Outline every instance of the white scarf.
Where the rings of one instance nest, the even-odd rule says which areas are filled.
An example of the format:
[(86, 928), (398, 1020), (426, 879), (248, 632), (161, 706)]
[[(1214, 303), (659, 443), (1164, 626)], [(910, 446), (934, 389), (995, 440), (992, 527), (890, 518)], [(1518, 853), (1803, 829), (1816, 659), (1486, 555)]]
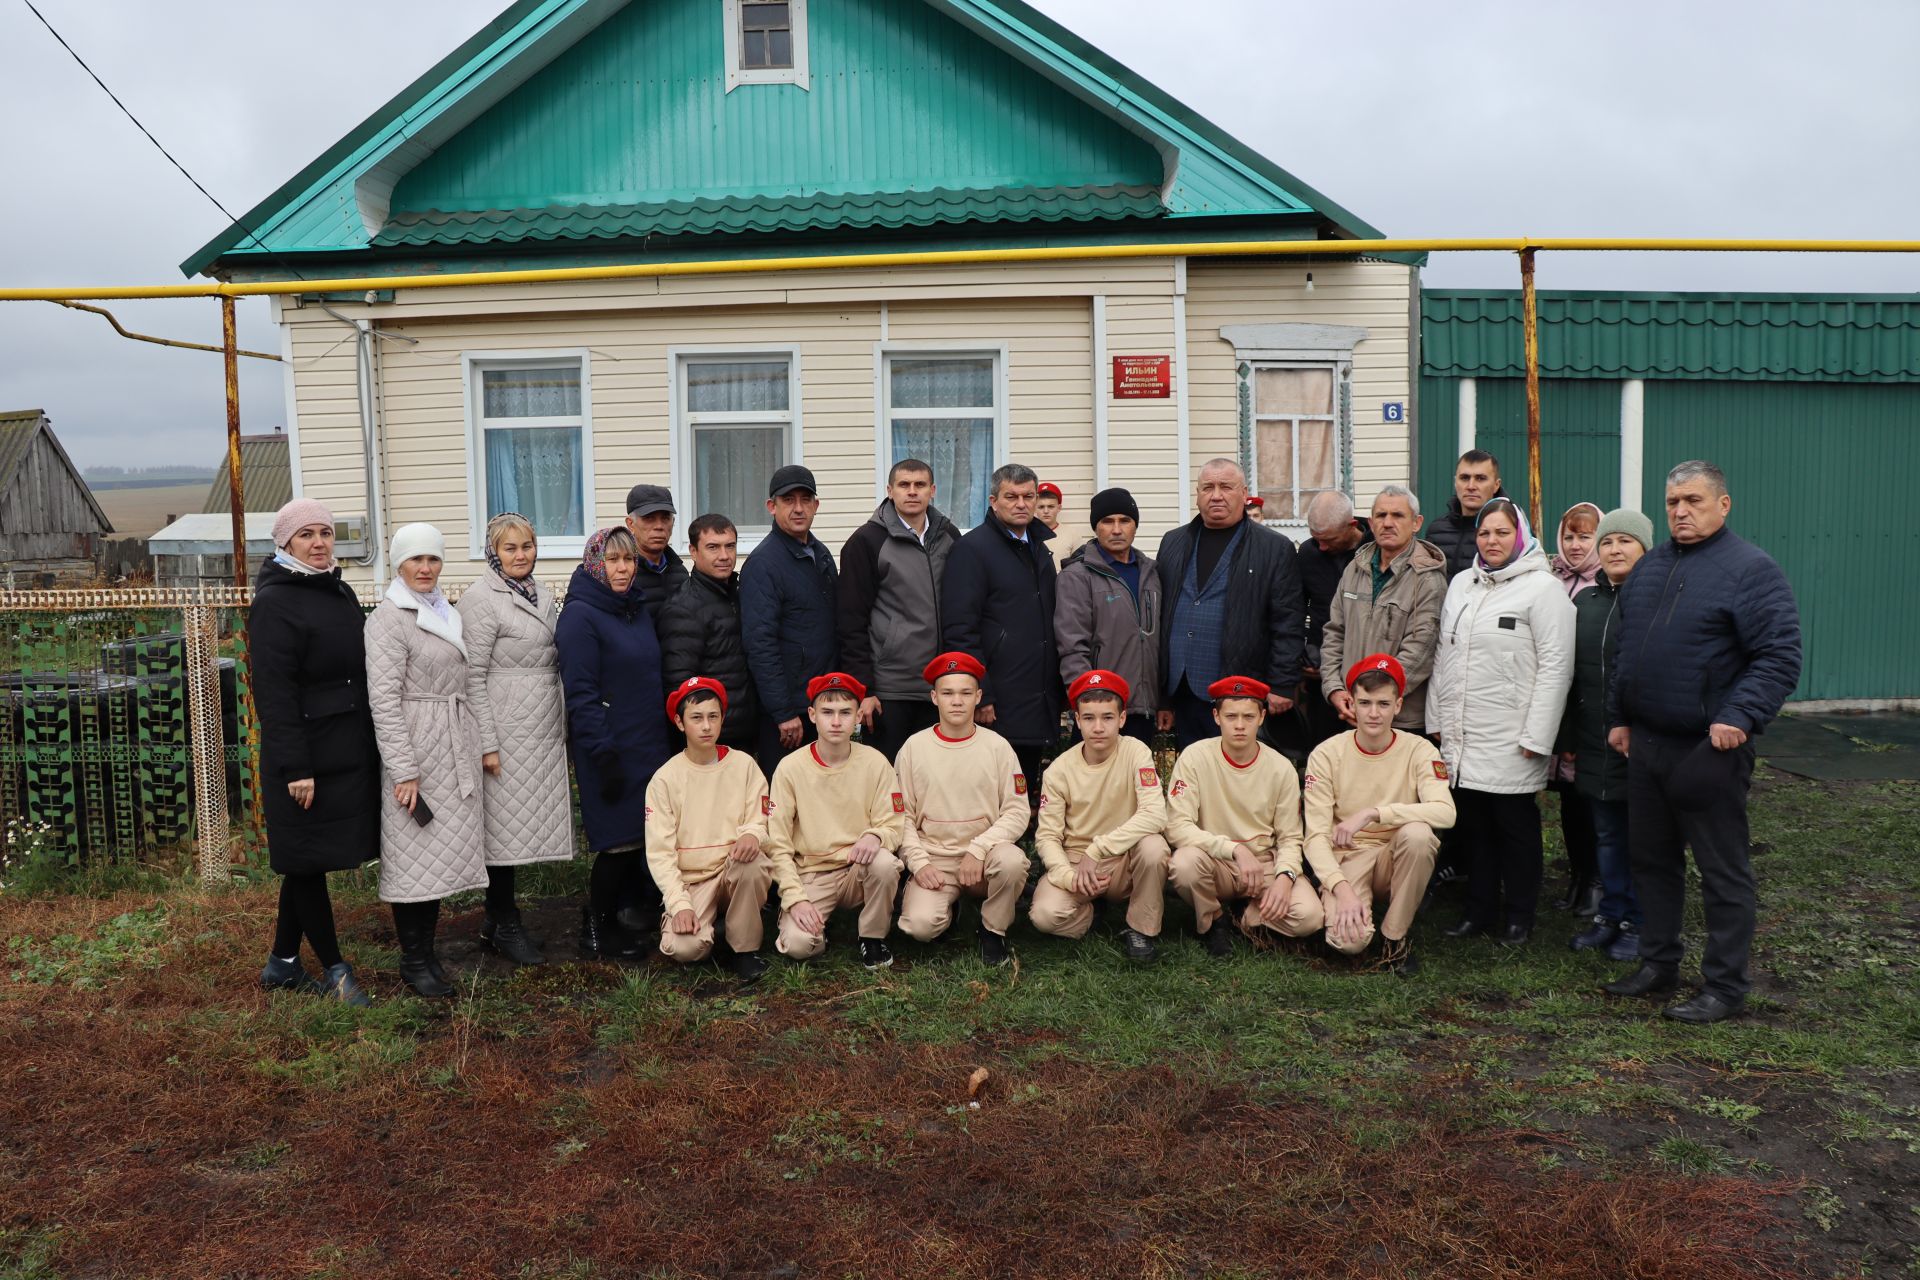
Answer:
[(317, 568), (294, 558), (284, 550), (278, 550), (274, 557), (274, 561), (300, 575), (309, 576), (325, 574), (332, 572), (332, 565), (325, 569)]
[(412, 612), (420, 629), (444, 639), (458, 649), (464, 658), (467, 652), (463, 640), (461, 615), (454, 609), (439, 589), (427, 594), (416, 592), (396, 576), (385, 593), (385, 598), (400, 608)]

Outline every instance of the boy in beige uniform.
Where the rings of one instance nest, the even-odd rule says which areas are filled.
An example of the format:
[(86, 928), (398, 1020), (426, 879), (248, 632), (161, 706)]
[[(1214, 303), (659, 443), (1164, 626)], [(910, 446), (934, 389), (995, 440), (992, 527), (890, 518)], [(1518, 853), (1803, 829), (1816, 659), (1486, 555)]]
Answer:
[(1325, 924), (1319, 895), (1302, 878), (1302, 828), (1299, 784), (1294, 766), (1257, 736), (1266, 717), (1269, 685), (1247, 677), (1227, 676), (1208, 687), (1221, 737), (1195, 742), (1181, 753), (1172, 771), (1168, 801), (1168, 837), (1174, 848), (1169, 875), (1177, 892), (1195, 911), (1195, 926), (1211, 957), (1226, 958), (1233, 952), (1233, 931), (1222, 902), (1245, 901), (1239, 927), (1251, 937), (1262, 928), (1293, 938), (1312, 934)]
[(1394, 730), (1394, 717), (1402, 712), (1405, 674), (1391, 655), (1373, 654), (1353, 665), (1347, 680), (1358, 727), (1322, 743), (1309, 757), (1305, 789), (1306, 858), (1320, 883), (1329, 946), (1354, 956), (1368, 947), (1375, 933), (1374, 906), (1382, 898), (1387, 905), (1377, 927), (1382, 941), (1380, 964), (1404, 976), (1416, 970), (1407, 937), (1432, 872), (1439, 830), (1453, 827), (1456, 815), (1446, 767), (1436, 747), (1423, 736)]
[(679, 964), (705, 960), (713, 950), (716, 917), (724, 909), (731, 970), (746, 983), (764, 975), (768, 962), (758, 953), (765, 933), (761, 913), (773, 876), (773, 866), (763, 848), (766, 837), (766, 781), (750, 754), (717, 745), (726, 714), (726, 689), (718, 680), (695, 676), (675, 688), (667, 697), (667, 715), (686, 737), (687, 748), (660, 767), (646, 791), (646, 844), (648, 864), (665, 903), (660, 936), (660, 952)]
[(1095, 899), (1128, 901), (1127, 918), (1120, 936), (1127, 957), (1143, 964), (1156, 958), (1154, 939), (1160, 933), (1169, 849), (1163, 834), (1167, 807), (1148, 745), (1121, 733), (1130, 688), (1115, 672), (1097, 669), (1081, 674), (1067, 690), (1082, 741), (1061, 754), (1045, 771), (1037, 823), (1036, 848), (1047, 869), (1033, 896), (1030, 919), (1038, 931), (1076, 939), (1084, 937), (1093, 920)]
[(903, 891), (899, 925), (903, 933), (927, 943), (948, 930), (959, 895), (983, 898), (978, 946), (983, 963), (997, 967), (1009, 959), (1005, 940), (1027, 880), (1029, 863), (1018, 844), (1031, 815), (1024, 774), (1012, 746), (992, 730), (974, 723), (985, 667), (969, 654), (952, 652), (937, 656), (923, 671), (939, 713), (939, 724), (910, 736), (894, 761), (906, 810), (901, 851), (911, 875)]
[(852, 741), (866, 687), (849, 674), (834, 672), (813, 678), (808, 684), (809, 714), (819, 740), (785, 757), (775, 769), (769, 800), (769, 849), (782, 908), (775, 948), (792, 960), (808, 961), (824, 951), (827, 917), (839, 909), (858, 907), (860, 963), (871, 969), (890, 966), (893, 958), (885, 942), (900, 881), (901, 862), (895, 854), (903, 835), (905, 805), (892, 767), (880, 751)]

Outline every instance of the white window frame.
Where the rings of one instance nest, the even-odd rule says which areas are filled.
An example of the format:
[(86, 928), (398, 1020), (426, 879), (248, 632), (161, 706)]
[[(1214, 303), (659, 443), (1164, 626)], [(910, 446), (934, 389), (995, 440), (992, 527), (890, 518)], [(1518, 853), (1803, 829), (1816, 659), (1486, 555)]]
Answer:
[[(1328, 422), (1333, 428), (1333, 452), (1334, 488), (1351, 497), (1351, 479), (1342, 463), (1346, 450), (1347, 433), (1341, 410), (1343, 401), (1342, 388), (1352, 375), (1350, 362), (1314, 360), (1258, 359), (1253, 361), (1250, 377), (1254, 392), (1252, 466), (1249, 478), (1249, 491), (1257, 495), (1263, 492), (1259, 474), (1259, 431), (1263, 425), (1290, 422), (1293, 430), (1292, 453), (1295, 466), (1292, 491), (1295, 517), (1262, 519), (1266, 523), (1288, 530), (1307, 527), (1298, 474), (1301, 422)], [(1300, 370), (1330, 373), (1330, 406), (1327, 414), (1260, 413), (1258, 409), (1258, 376), (1263, 370)]]
[[(1009, 461), (1008, 374), (1008, 343), (958, 345), (934, 340), (930, 341), (882, 341), (874, 344), (875, 443), (876, 461), (876, 503), (887, 496), (887, 477), (892, 467), (892, 427), (894, 417), (949, 418), (957, 416), (984, 416), (976, 411), (901, 409), (897, 415), (891, 406), (891, 357), (971, 359), (989, 358), (994, 361), (993, 388), (992, 466), (996, 469)], [(941, 505), (938, 493), (939, 478), (936, 474), (935, 504), (964, 531), (972, 526), (962, 523), (957, 513)]]
[[(802, 357), (799, 344), (670, 346), (667, 351), (670, 410), (669, 469), (672, 490), (687, 509), (686, 522), (704, 513), (691, 510), (697, 495), (694, 470), (693, 428), (697, 425), (725, 425), (729, 422), (759, 426), (786, 420), (789, 465), (805, 465)], [(684, 375), (689, 364), (784, 359), (789, 367), (788, 410), (781, 412), (705, 413), (695, 416), (687, 411)], [(739, 512), (724, 512), (739, 528), (738, 545), (742, 556), (758, 545), (771, 528), (771, 519), (763, 506), (746, 517), (766, 527), (750, 533)]]
[(793, 44), (793, 66), (786, 68), (766, 68), (746, 69), (741, 66), (742, 53), (741, 0), (723, 0), (722, 7), (724, 28), (725, 92), (729, 93), (743, 85), (790, 84), (810, 91), (810, 81), (807, 0), (788, 0)]
[(579, 537), (546, 536), (539, 539), (542, 558), (577, 557), (584, 553), (586, 541), (598, 528), (596, 506), (593, 417), (591, 391), (591, 351), (583, 348), (464, 351), (461, 358), (467, 449), (470, 533), (467, 560), (486, 560), (485, 531), (489, 519), (486, 502), (487, 482), (483, 435), (489, 421), (483, 414), (482, 374), (491, 370), (577, 366), (580, 374), (581, 412), (577, 423), (570, 418), (522, 418), (498, 420), (522, 428), (578, 426), (581, 432), (583, 532)]

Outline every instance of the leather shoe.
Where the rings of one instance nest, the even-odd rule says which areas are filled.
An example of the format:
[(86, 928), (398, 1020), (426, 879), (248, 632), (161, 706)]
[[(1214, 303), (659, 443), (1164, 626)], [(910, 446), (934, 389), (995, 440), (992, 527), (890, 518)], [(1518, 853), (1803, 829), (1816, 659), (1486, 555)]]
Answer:
[(1515, 923), (1507, 925), (1495, 935), (1494, 940), (1498, 945), (1511, 948), (1524, 946), (1530, 941), (1531, 931), (1530, 926)]
[(1215, 959), (1224, 959), (1231, 958), (1234, 952), (1233, 930), (1224, 913), (1216, 919), (1208, 930), (1201, 936), (1208, 956)]
[(296, 992), (302, 994), (321, 994), (324, 988), (305, 969), (299, 958), (285, 959), (272, 955), (259, 975), (259, 985), (267, 991), (280, 990)]
[(498, 916), (488, 915), (480, 929), (481, 944), (519, 966), (538, 966), (546, 963), (546, 958), (525, 929), (520, 912), (516, 909)]
[(1119, 937), (1124, 953), (1129, 960), (1138, 963), (1151, 963), (1157, 958), (1157, 947), (1152, 939), (1129, 926), (1120, 930)]
[(1703, 990), (1687, 1001), (1667, 1007), (1663, 1011), (1665, 1017), (1690, 1024), (1703, 1025), (1717, 1022), (1742, 1014), (1745, 1006), (1744, 999), (1728, 1000), (1707, 990)]
[(1452, 939), (1461, 939), (1490, 932), (1490, 927), (1470, 917), (1462, 920), (1455, 925), (1445, 930), (1443, 936)]
[(1575, 935), (1570, 939), (1569, 948), (1576, 952), (1609, 947), (1619, 935), (1621, 927), (1618, 923), (1600, 918), (1595, 918), (1587, 929)]
[(1621, 978), (1603, 985), (1602, 990), (1607, 994), (1623, 997), (1641, 997), (1653, 995), (1663, 995), (1677, 989), (1677, 972), (1675, 968), (1644, 961), (1637, 970)]
[(1623, 962), (1638, 959), (1640, 951), (1640, 942), (1637, 928), (1630, 924), (1623, 924), (1614, 940), (1606, 949), (1608, 957), (1612, 960)]
[(639, 960), (647, 954), (643, 945), (619, 925), (613, 914), (599, 915), (589, 907), (583, 909), (579, 940), (580, 955), (586, 960)]
[(322, 993), (323, 998), (334, 999), (352, 1007), (370, 1007), (371, 1000), (360, 986), (350, 965), (343, 961), (326, 969)]

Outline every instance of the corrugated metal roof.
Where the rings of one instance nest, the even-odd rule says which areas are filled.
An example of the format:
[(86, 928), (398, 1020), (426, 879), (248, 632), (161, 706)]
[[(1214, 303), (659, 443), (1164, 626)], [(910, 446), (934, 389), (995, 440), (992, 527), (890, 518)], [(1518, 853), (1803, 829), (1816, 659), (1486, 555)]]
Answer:
[(1026, 221), (1085, 221), (1156, 217), (1165, 213), (1154, 190), (1146, 187), (955, 190), (940, 189), (886, 193), (820, 193), (812, 196), (702, 199), (654, 204), (473, 211), (434, 211), (396, 215), (373, 242), (381, 246), (599, 239), (661, 235), (795, 231), (812, 229), (925, 226), (947, 223)]
[[(283, 432), (241, 437), (241, 460), (244, 502), (248, 513), (273, 513), (293, 499), (288, 439)], [(231, 505), (229, 473), (226, 457), (223, 452), (217, 474), (210, 487), (201, 513), (230, 513)]]
[(10, 484), (42, 430), (56, 455), (98, 520), (100, 532), (113, 532), (113, 525), (51, 427), (43, 409), (0, 411), (0, 489)]
[[(1541, 291), (1537, 294), (1541, 374), (1556, 378), (1622, 378), (1899, 383), (1920, 382), (1920, 295), (1719, 294)], [(1426, 290), (1422, 297), (1422, 372), (1441, 377), (1525, 377), (1521, 296), (1518, 290)]]

